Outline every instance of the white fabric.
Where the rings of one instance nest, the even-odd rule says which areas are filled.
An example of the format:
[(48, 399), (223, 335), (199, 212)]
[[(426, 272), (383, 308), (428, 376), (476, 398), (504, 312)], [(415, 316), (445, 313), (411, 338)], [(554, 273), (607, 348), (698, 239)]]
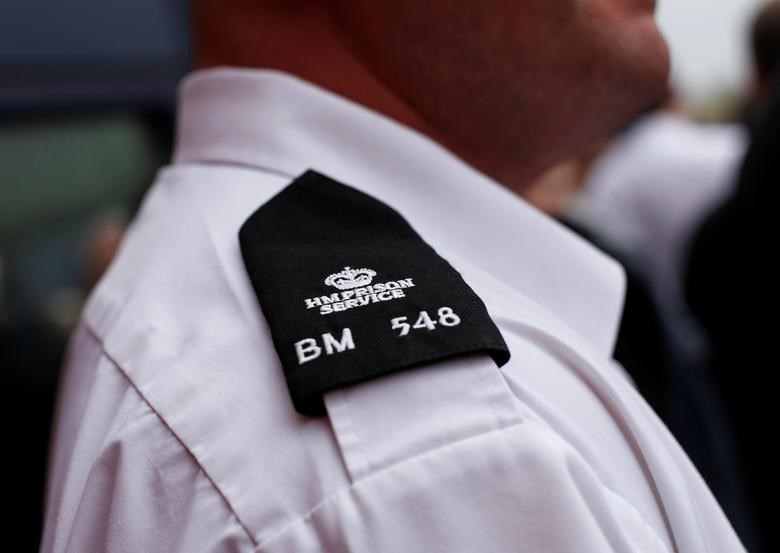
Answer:
[(691, 235), (703, 218), (729, 194), (735, 184), (736, 172), (747, 148), (747, 134), (740, 125), (704, 125), (695, 123), (672, 113), (657, 112), (642, 119), (604, 153), (589, 172), (580, 193), (572, 204), (571, 216), (598, 232), (617, 246), (642, 258), (659, 297), (674, 314), (684, 311), (680, 280), (680, 274)]
[[(174, 162), (160, 172), (110, 269), (92, 295), (73, 340), (59, 395), (42, 552), (347, 552), (606, 552), (736, 552), (744, 549), (692, 463), (611, 358), (623, 301), (625, 276), (620, 266), (559, 224), (420, 134), (294, 77), (271, 71), (215, 69), (195, 73), (183, 84), (178, 141)], [(302, 417), (292, 408), (278, 359), (240, 257), (237, 229), (252, 212), (309, 167), (354, 186), (393, 206), (465, 279), (486, 304), (513, 356), (501, 370), (484, 354), (468, 356), (386, 376), (325, 394), (327, 417)]]

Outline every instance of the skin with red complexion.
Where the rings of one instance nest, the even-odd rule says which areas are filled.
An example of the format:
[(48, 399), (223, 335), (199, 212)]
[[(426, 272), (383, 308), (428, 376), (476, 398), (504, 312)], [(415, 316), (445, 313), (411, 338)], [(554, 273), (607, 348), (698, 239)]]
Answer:
[(520, 194), (543, 170), (560, 160), (576, 154), (611, 133), (642, 110), (659, 101), (666, 94), (669, 65), (667, 46), (654, 23), (654, 0), (429, 0), (425, 2), (336, 0), (325, 2), (294, 0), (261, 2), (201, 0), (195, 4), (198, 66), (225, 65), (268, 67), (285, 70), (343, 95), (423, 132), (492, 177)]

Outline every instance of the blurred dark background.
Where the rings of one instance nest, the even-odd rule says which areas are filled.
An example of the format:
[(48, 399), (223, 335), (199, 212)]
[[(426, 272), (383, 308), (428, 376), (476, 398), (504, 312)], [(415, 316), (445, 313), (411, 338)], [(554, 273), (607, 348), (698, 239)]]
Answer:
[(7, 541), (15, 551), (37, 551), (41, 528), (45, 463), (57, 377), (68, 335), (77, 317), (85, 295), (110, 260), (124, 228), (158, 168), (168, 161), (171, 149), (177, 83), (190, 67), (188, 3), (182, 0), (153, 1), (73, 0), (66, 2), (7, 0), (0, 3), (0, 370), (3, 396), (3, 475), (9, 484), (6, 515)]

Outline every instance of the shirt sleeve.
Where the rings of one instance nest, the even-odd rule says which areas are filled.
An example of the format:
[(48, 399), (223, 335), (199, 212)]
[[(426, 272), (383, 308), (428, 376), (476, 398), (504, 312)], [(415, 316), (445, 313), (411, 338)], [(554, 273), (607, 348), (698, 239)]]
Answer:
[(126, 552), (186, 552), (191, 553), (252, 551), (255, 545), (225, 500), (189, 452), (102, 350), (100, 343), (82, 326), (73, 335), (61, 379), (49, 460), (44, 529), (40, 553)]

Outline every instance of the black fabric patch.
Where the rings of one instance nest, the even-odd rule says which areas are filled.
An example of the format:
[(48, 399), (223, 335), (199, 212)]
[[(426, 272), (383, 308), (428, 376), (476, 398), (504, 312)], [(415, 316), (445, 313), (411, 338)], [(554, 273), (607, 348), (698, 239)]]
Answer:
[(302, 175), (253, 213), (240, 229), (239, 240), (246, 268), (271, 331), (273, 342), (282, 363), (292, 401), (297, 411), (306, 415), (325, 415), (323, 392), (399, 370), (465, 353), (486, 352), (501, 366), (509, 360), (509, 350), (481, 300), (464, 281), (459, 273), (419, 236), (397, 211), (368, 195), (311, 170)]

